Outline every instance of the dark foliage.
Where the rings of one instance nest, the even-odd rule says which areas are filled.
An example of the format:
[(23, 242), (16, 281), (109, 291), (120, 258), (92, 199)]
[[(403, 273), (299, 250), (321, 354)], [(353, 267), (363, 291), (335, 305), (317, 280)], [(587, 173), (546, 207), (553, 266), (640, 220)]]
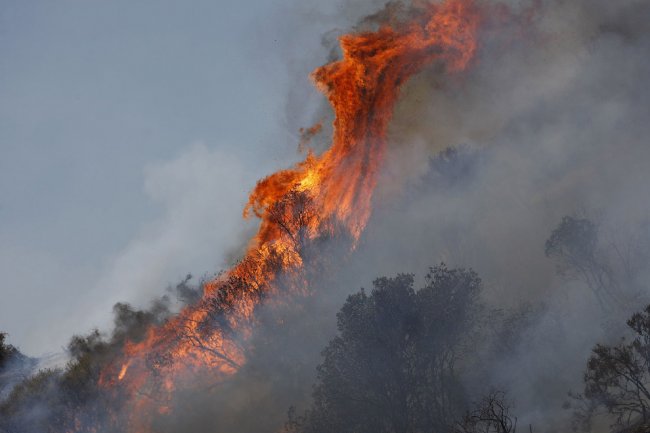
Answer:
[(615, 426), (622, 427), (634, 426), (640, 423), (647, 424), (650, 420), (650, 305), (643, 312), (634, 314), (627, 323), (635, 337), (629, 342), (624, 339), (618, 345), (610, 346), (600, 344), (595, 347), (587, 365), (585, 376), (585, 389), (583, 395), (575, 396), (581, 404), (576, 412), (576, 418), (580, 427), (587, 430), (598, 409), (603, 408), (613, 417)]
[(7, 334), (0, 332), (0, 398), (4, 393), (6, 388), (8, 388), (11, 382), (11, 366), (17, 358), (21, 356), (20, 352), (13, 346), (5, 342), (6, 340)]
[(442, 431), (450, 426), (463, 410), (466, 399), (455, 368), (461, 354), (460, 343), (474, 325), (476, 316), (476, 299), (482, 283), (473, 270), (449, 269), (443, 264), (430, 270), (424, 287), (416, 291), (413, 287), (413, 276), (401, 274), (396, 277), (376, 279), (371, 294), (362, 291), (349, 297), (338, 315), (338, 334), (323, 351), (324, 360), (318, 368), (317, 382), (313, 395), (313, 406), (302, 416), (296, 416), (295, 411), (291, 411), (286, 430), (300, 433), (350, 432), (361, 433)]
[(19, 355), (19, 351), (13, 346), (9, 344), (5, 343), (7, 334), (0, 332), (0, 372), (11, 359), (16, 356)]
[(0, 332), (0, 400), (10, 392), (14, 385), (18, 383), (30, 374), (35, 364), (35, 360), (26, 356), (20, 352), (17, 348), (10, 344), (6, 343), (7, 334)]
[(486, 396), (476, 405), (475, 409), (467, 413), (454, 429), (454, 433), (515, 433), (517, 428), (517, 418), (510, 413), (510, 404), (506, 399), (505, 393), (501, 391), (493, 391)]
[(120, 351), (126, 341), (138, 341), (144, 337), (145, 331), (150, 325), (162, 323), (169, 314), (166, 298), (153, 303), (150, 310), (136, 310), (126, 304), (119, 303), (114, 306), (114, 330), (110, 338), (105, 338), (96, 330), (84, 336), (73, 336), (67, 348), (70, 359), (64, 369), (50, 369), (42, 370), (18, 383), (4, 400), (0, 400), (0, 433), (21, 433), (74, 431), (80, 433), (86, 432), (83, 426), (110, 425), (107, 421), (108, 398), (115, 399), (116, 395), (109, 395), (100, 388), (100, 372)]

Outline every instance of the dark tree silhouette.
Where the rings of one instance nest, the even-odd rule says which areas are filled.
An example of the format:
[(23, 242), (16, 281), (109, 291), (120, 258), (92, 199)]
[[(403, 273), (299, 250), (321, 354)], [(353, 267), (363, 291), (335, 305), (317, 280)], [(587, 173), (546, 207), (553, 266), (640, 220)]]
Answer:
[(515, 433), (517, 428), (517, 417), (510, 414), (510, 405), (506, 400), (506, 394), (502, 391), (492, 391), (487, 395), (477, 404), (475, 409), (467, 413), (454, 429), (454, 433)]
[(101, 370), (119, 353), (126, 340), (137, 341), (145, 336), (146, 329), (153, 323), (161, 323), (169, 314), (166, 297), (154, 302), (151, 309), (144, 311), (136, 310), (126, 304), (117, 303), (114, 307), (115, 327), (111, 336), (107, 338), (95, 330), (84, 336), (74, 336), (66, 349), (71, 359), (64, 368), (42, 370), (20, 381), (4, 399), (0, 399), (0, 433), (56, 433), (72, 431), (80, 433), (89, 433), (97, 431), (94, 426), (102, 425), (107, 433), (120, 430), (111, 430), (113, 419), (108, 411), (110, 407), (110, 398), (120, 399), (119, 389), (115, 391), (115, 395), (108, 395), (100, 389), (99, 382)]
[(416, 291), (413, 287), (413, 276), (401, 274), (394, 278), (382, 278), (375, 280), (370, 295), (363, 291), (349, 297), (338, 315), (338, 334), (323, 351), (324, 362), (318, 367), (317, 382), (313, 395), (313, 406), (302, 416), (296, 416), (295, 411), (291, 411), (287, 431), (306, 433), (345, 432), (366, 433), (403, 433), (447, 430), (465, 409), (465, 398), (455, 368), (461, 354), (460, 343), (475, 323), (477, 312), (476, 298), (481, 287), (481, 281), (472, 270), (449, 269), (443, 264), (430, 270), (424, 287)]
[(603, 309), (609, 309), (614, 305), (622, 302), (619, 284), (611, 266), (606, 258), (598, 251), (598, 227), (589, 219), (570, 216), (565, 216), (560, 223), (553, 231), (545, 244), (545, 254), (556, 261), (558, 274), (570, 279), (578, 279), (582, 281), (592, 290)]
[(35, 360), (26, 356), (20, 352), (17, 348), (10, 344), (6, 343), (7, 334), (0, 332), (0, 400), (18, 383), (31, 373), (35, 364)]
[(0, 372), (3, 369), (8, 361), (19, 354), (18, 350), (13, 346), (5, 342), (8, 334), (0, 332)]
[(576, 413), (577, 418), (584, 429), (588, 428), (589, 423), (600, 408), (604, 408), (613, 418), (615, 427), (627, 427), (650, 422), (650, 305), (643, 312), (634, 314), (627, 323), (635, 337), (629, 342), (624, 339), (618, 345), (610, 346), (598, 344), (589, 360), (584, 378), (585, 386), (584, 394), (576, 396), (583, 404)]

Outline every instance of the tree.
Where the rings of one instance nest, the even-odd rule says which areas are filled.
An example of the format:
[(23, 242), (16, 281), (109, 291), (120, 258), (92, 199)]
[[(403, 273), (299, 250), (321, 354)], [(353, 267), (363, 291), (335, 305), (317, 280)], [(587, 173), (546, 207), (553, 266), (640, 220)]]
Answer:
[(6, 338), (7, 334), (0, 332), (0, 371), (3, 369), (8, 361), (19, 354), (18, 350), (14, 346), (5, 343)]
[(62, 410), (62, 396), (59, 391), (59, 383), (61, 372), (57, 370), (42, 370), (21, 382), (14, 387), (9, 395), (4, 401), (0, 401), (0, 433), (9, 433), (51, 432), (60, 426), (60, 418), (65, 415)]
[(10, 392), (13, 387), (31, 373), (35, 365), (35, 360), (24, 355), (14, 346), (5, 342), (7, 334), (0, 332), (0, 400)]
[(609, 263), (598, 249), (598, 230), (596, 224), (589, 219), (570, 216), (565, 216), (560, 223), (552, 232), (545, 244), (545, 253), (547, 257), (556, 260), (558, 274), (571, 279), (581, 279), (592, 290), (601, 306), (606, 309), (610, 307), (612, 302), (621, 303), (619, 284)]
[(634, 314), (627, 323), (628, 327), (634, 332), (634, 338), (630, 343), (623, 339), (617, 346), (596, 345), (588, 362), (584, 377), (585, 384), (584, 395), (575, 396), (582, 401), (583, 407), (577, 411), (576, 415), (584, 426), (588, 426), (590, 421), (599, 408), (605, 408), (608, 413), (613, 416), (614, 425), (624, 427), (650, 422), (650, 304), (643, 312)]
[(510, 406), (503, 391), (492, 391), (481, 400), (473, 411), (467, 413), (454, 429), (454, 433), (516, 433), (517, 423), (517, 417), (510, 415)]
[(413, 289), (413, 276), (401, 274), (394, 278), (380, 278), (374, 281), (370, 295), (363, 290), (349, 297), (337, 316), (338, 334), (323, 351), (323, 362), (317, 369), (317, 383), (314, 389), (312, 406), (303, 416), (296, 416), (295, 411), (291, 411), (286, 430), (304, 433), (346, 432), (365, 433), (405, 433), (431, 431), (445, 431), (465, 408), (465, 398), (455, 367), (462, 353), (461, 343), (465, 335), (474, 326), (477, 310), (476, 298), (481, 287), (481, 280), (472, 270), (448, 269), (444, 264), (431, 269), (425, 280), (425, 286), (417, 291)]
[(114, 323), (115, 327), (111, 336), (107, 338), (95, 330), (85, 336), (73, 336), (67, 348), (70, 359), (65, 368), (42, 370), (22, 380), (14, 386), (4, 400), (0, 400), (0, 433), (30, 433), (34, 432), (53, 433), (72, 431), (83, 433), (96, 432), (99, 425), (107, 432), (122, 431), (116, 428), (112, 430), (114, 424), (120, 422), (120, 414), (113, 411), (114, 401), (119, 401), (122, 395), (120, 390), (107, 391), (100, 386), (101, 373), (117, 356), (127, 340), (138, 341), (146, 335), (146, 329), (153, 324), (161, 323), (169, 314), (166, 304), (166, 299), (162, 297), (161, 301), (154, 302), (150, 310), (143, 311), (134, 309), (128, 305), (119, 303), (114, 306)]

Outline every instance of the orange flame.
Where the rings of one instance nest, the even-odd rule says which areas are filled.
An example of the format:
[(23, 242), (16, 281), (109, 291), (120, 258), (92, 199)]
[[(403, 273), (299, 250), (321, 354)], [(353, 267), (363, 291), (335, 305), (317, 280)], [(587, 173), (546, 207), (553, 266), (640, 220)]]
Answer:
[(311, 75), (317, 87), (327, 96), (335, 115), (331, 147), (319, 156), (309, 152), (306, 159), (292, 168), (274, 173), (257, 183), (244, 210), (244, 217), (254, 215), (261, 219), (259, 231), (251, 242), (243, 259), (235, 267), (205, 285), (202, 299), (162, 326), (149, 329), (145, 340), (124, 346), (124, 358), (102, 372), (100, 384), (108, 388), (123, 387), (128, 400), (123, 406), (129, 411), (127, 431), (146, 432), (154, 412), (168, 413), (172, 393), (177, 386), (190, 384), (198, 372), (206, 372), (217, 381), (234, 374), (245, 361), (244, 344), (251, 334), (254, 323), (254, 311), (264, 295), (278, 289), (277, 278), (281, 275), (289, 275), (294, 289), (298, 290), (305, 284), (301, 277), (303, 261), (302, 246), (316, 238), (344, 231), (356, 242), (369, 219), (373, 192), (386, 146), (386, 132), (400, 88), (410, 77), (432, 62), (437, 61), (450, 72), (462, 71), (474, 56), (477, 47), (478, 9), (472, 0), (447, 0), (440, 4), (428, 4), (413, 20), (391, 27), (382, 27), (378, 31), (345, 35), (340, 38), (343, 59), (316, 69)]
[(130, 366), (130, 362), (127, 361), (127, 362), (123, 364), (118, 375), (118, 380), (121, 381), (125, 376), (128, 370), (129, 364)]

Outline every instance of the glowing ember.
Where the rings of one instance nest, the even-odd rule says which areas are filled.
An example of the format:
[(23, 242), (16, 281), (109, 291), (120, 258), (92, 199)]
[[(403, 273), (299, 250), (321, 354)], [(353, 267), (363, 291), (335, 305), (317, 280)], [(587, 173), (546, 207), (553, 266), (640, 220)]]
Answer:
[(130, 363), (128, 362), (124, 364), (120, 370), (119, 374), (118, 375), (118, 380), (120, 380), (121, 381), (125, 376), (128, 369)]

